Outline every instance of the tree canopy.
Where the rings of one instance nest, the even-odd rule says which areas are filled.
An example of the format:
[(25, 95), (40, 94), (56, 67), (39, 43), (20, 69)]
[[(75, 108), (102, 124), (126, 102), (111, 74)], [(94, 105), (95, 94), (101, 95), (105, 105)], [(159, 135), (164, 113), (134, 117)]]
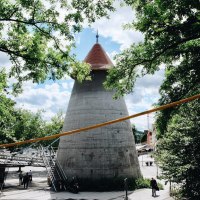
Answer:
[[(8, 93), (6, 88), (7, 86), (7, 77), (5, 71), (1, 70), (0, 73), (0, 143), (7, 143), (20, 141), (29, 139), (34, 138), (43, 137), (48, 135), (52, 135), (61, 132), (64, 121), (63, 114), (60, 112), (56, 115), (48, 122), (42, 118), (42, 112), (38, 111), (37, 113), (33, 113), (30, 111), (24, 109), (20, 109), (15, 107), (15, 102), (7, 97)], [(46, 141), (42, 143), (46, 145), (53, 141)]]
[[(172, 0), (167, 1), (161, 0), (149, 1), (137, 0), (125, 0), (125, 2), (136, 10), (137, 19), (132, 23), (127, 25), (128, 28), (134, 28), (140, 31), (144, 34), (144, 41), (138, 44), (134, 44), (115, 57), (117, 62), (115, 69), (111, 69), (105, 86), (109, 89), (118, 89), (116, 96), (120, 96), (133, 90), (135, 81), (137, 77), (147, 74), (153, 74), (163, 64), (165, 68), (165, 79), (160, 89), (161, 97), (157, 105), (170, 103), (199, 93), (200, 91), (200, 5), (199, 1), (193, 0), (180, 0), (182, 1)], [(157, 151), (157, 158), (165, 176), (170, 179), (174, 179), (177, 183), (181, 183), (180, 187), (182, 190), (182, 196), (192, 200), (199, 199), (200, 183), (199, 174), (199, 126), (199, 111), (200, 107), (199, 100), (195, 101), (159, 112), (157, 116), (156, 126), (159, 139)]]
[[(8, 110), (0, 119), (1, 128), (0, 133), (0, 143), (9, 143), (26, 140), (36, 138), (43, 137), (56, 134), (61, 132), (63, 126), (64, 120), (63, 116), (60, 112), (52, 118), (49, 122), (43, 119), (42, 117), (42, 113), (41, 112), (33, 113), (30, 111), (23, 109), (19, 109), (13, 108), (12, 111), (12, 116), (10, 112), (9, 114), (9, 108)], [(40, 143), (41, 145), (41, 143), (46, 146), (52, 142), (51, 140), (47, 141), (44, 141)], [(0, 106), (0, 111), (2, 110)], [(26, 145), (23, 146), (27, 146), (27, 143)]]
[[(160, 163), (166, 178), (171, 179), (175, 179), (176, 182), (181, 183), (182, 195), (187, 197), (190, 199), (199, 199), (200, 194), (199, 193), (200, 188), (199, 175), (199, 151), (198, 147), (200, 146), (199, 135), (200, 121), (199, 116), (200, 104), (200, 100), (196, 100), (176, 107), (167, 109), (157, 113), (156, 125), (158, 133), (157, 135), (159, 139), (157, 150), (157, 158)], [(180, 62), (178, 66), (174, 65), (167, 69), (166, 70), (165, 79), (160, 88), (161, 97), (159, 100), (158, 104), (161, 105), (165, 104), (200, 93), (200, 65), (198, 56), (199, 52), (193, 52), (191, 57)]]
[(107, 16), (107, 12), (114, 9), (112, 5), (112, 0), (103, 0), (99, 1), (85, 0), (74, 0), (70, 1), (62, 0), (5, 0), (0, 2), (0, 51), (6, 53), (9, 57), (12, 64), (10, 75), (16, 78), (19, 81), (14, 85), (14, 89), (17, 90), (23, 81), (31, 80), (34, 82), (40, 83), (49, 78), (56, 79), (60, 79), (66, 74), (74, 76), (80, 81), (87, 77), (89, 73), (89, 66), (84, 63), (76, 61), (75, 55), (70, 54), (75, 42), (75, 34), (81, 30), (83, 23), (87, 21), (89, 23), (93, 22), (98, 18), (105, 16)]
[[(135, 9), (137, 18), (133, 23), (126, 26), (129, 28), (134, 28), (144, 34), (144, 41), (138, 44), (134, 44), (116, 56), (117, 63), (115, 68), (111, 69), (106, 83), (105, 84), (106, 87), (112, 89), (118, 88), (118, 96), (131, 92), (133, 89), (136, 78), (141, 75), (137, 72), (142, 70), (142, 75), (149, 73), (153, 74), (157, 70), (158, 70), (161, 64), (165, 64), (168, 69), (175, 62), (189, 62), (193, 58), (194, 63), (197, 56), (196, 62), (199, 62), (199, 54), (198, 54), (200, 46), (200, 5), (198, 1), (194, 0), (183, 0), (179, 1), (173, 0), (168, 1), (158, 0), (154, 1), (132, 0), (125, 0), (124, 2)], [(192, 54), (196, 52), (194, 57)]]
[(14, 133), (10, 127), (13, 127), (14, 125), (14, 115), (15, 111), (14, 108), (15, 102), (7, 97), (6, 94), (7, 93), (6, 88), (7, 86), (6, 75), (5, 71), (1, 70), (0, 73), (0, 138), (2, 143), (7, 142), (13, 141), (13, 139)]
[[(161, 105), (167, 104), (178, 100), (181, 99), (189, 97), (199, 93), (200, 81), (200, 68), (199, 51), (194, 51), (189, 60), (187, 57), (183, 57), (183, 61), (178, 64), (179, 65), (170, 66), (170, 68), (166, 69), (165, 76), (165, 80), (161, 86), (160, 89), (161, 98), (159, 100), (158, 104)], [(172, 116), (178, 112), (179, 108), (180, 107), (174, 107), (161, 111), (157, 116), (157, 127), (159, 132), (158, 136), (163, 138), (165, 131), (166, 133), (168, 123)]]
[(157, 158), (163, 171), (163, 175), (164, 175), (166, 179), (171, 180), (177, 183), (180, 183), (181, 193), (182, 197), (187, 197), (187, 199), (195, 200), (199, 199), (200, 195), (200, 171), (199, 167), (200, 163), (200, 153), (199, 155), (200, 147), (200, 118), (199, 114), (200, 110), (200, 100), (196, 100), (194, 101), (183, 105), (182, 104), (176, 113), (177, 114), (173, 114), (168, 122), (167, 129), (162, 139), (159, 140), (157, 147)]
[(144, 136), (145, 135), (146, 135), (144, 132), (137, 130), (136, 126), (133, 124), (132, 125), (132, 132), (134, 136), (135, 142), (136, 144), (141, 143), (142, 139)]

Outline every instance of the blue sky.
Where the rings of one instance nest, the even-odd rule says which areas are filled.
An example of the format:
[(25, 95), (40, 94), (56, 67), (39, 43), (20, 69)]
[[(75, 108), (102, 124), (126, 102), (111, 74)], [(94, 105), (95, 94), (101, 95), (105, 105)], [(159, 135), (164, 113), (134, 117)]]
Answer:
[[(89, 28), (85, 28), (82, 32), (77, 35), (77, 45), (73, 52), (77, 57), (80, 60), (84, 60), (84, 59), (91, 48), (96, 42), (96, 36), (97, 30), (96, 30)], [(104, 49), (104, 50), (110, 54), (115, 51), (119, 52), (120, 46), (121, 45), (113, 41), (111, 37), (108, 37), (106, 38), (100, 35), (98, 40)]]
[[(120, 52), (124, 49), (128, 47), (133, 43), (137, 43), (143, 40), (143, 35), (137, 31), (131, 30), (124, 30), (122, 25), (129, 22), (134, 19), (134, 14), (129, 7), (120, 7), (118, 2), (115, 4), (117, 11), (114, 13), (110, 13), (110, 19), (103, 18), (97, 21), (89, 27), (87, 24), (84, 24), (84, 28), (82, 32), (76, 35), (76, 43), (77, 47), (73, 51), (79, 60), (83, 60), (96, 41), (96, 34), (97, 28), (99, 33), (99, 42), (112, 60), (115, 54)], [(68, 77), (57, 82), (47, 81), (41, 85), (34, 84), (30, 82), (25, 83), (23, 87), (24, 91), (17, 97), (13, 97), (17, 103), (16, 107), (27, 109), (36, 112), (39, 110), (44, 110), (43, 117), (48, 120), (61, 110), (65, 113), (67, 108), (68, 103), (73, 85), (73, 80)], [(147, 110), (152, 108), (152, 104), (156, 103), (159, 97), (158, 90), (164, 76), (164, 68), (153, 75), (148, 75), (137, 80), (133, 93), (126, 96), (125, 99), (128, 109), (130, 115)], [(148, 125), (147, 122), (147, 116), (143, 116), (130, 121), (136, 125), (137, 129), (142, 130), (147, 129)], [(10, 64), (8, 57), (4, 54), (0, 53), (0, 66), (3, 64), (9, 66)], [(154, 120), (154, 114), (149, 114), (149, 124), (150, 128)]]

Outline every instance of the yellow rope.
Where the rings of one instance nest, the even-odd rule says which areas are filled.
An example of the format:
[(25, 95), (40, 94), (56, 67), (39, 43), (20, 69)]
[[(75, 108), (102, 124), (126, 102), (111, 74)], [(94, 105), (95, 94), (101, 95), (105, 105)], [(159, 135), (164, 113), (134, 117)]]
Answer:
[(98, 124), (85, 127), (82, 128), (69, 131), (53, 135), (40, 138), (32, 139), (18, 142), (6, 144), (1, 144), (0, 147), (8, 147), (25, 144), (27, 143), (31, 143), (39, 141), (48, 140), (63, 136), (68, 135), (69, 135), (80, 132), (98, 128), (104, 126), (116, 123), (129, 119), (144, 115), (150, 113), (166, 109), (184, 103), (200, 98), (200, 94), (198, 94), (191, 97), (174, 102), (149, 110), (132, 115), (125, 117), (124, 117), (106, 122)]

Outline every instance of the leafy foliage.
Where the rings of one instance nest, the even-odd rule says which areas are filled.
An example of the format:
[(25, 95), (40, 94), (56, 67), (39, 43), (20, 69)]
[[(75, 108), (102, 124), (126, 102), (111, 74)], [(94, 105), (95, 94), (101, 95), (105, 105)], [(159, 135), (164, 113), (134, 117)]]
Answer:
[(35, 114), (29, 111), (20, 109), (18, 110), (16, 110), (15, 119), (15, 125), (11, 128), (14, 130), (16, 141), (23, 140), (25, 140), (33, 138), (40, 137), (44, 135), (44, 131), (45, 123), (42, 118), (41, 115), (41, 113), (39, 112)]
[[(157, 115), (157, 119), (156, 124), (158, 132), (159, 141), (157, 151), (157, 158), (161, 165), (161, 167), (166, 178), (171, 179), (181, 184), (182, 195), (190, 199), (199, 199), (200, 195), (199, 191), (200, 187), (199, 176), (199, 143), (200, 145), (199, 136), (200, 120), (199, 118), (200, 100), (196, 100), (185, 104), (161, 111)], [(191, 48), (190, 52), (183, 55), (178, 65), (172, 65), (166, 69), (165, 80), (161, 86), (160, 91), (161, 97), (158, 104), (161, 105), (169, 103), (200, 93), (200, 70), (199, 72), (200, 60), (199, 51), (195, 51), (198, 44), (193, 42), (195, 48), (189, 47)]]
[[(94, 180), (87, 178), (79, 178), (78, 181), (79, 182), (81, 191), (120, 191), (125, 190), (124, 178), (122, 177), (113, 177), (115, 178), (110, 178), (92, 179)], [(150, 188), (150, 179), (138, 178), (139, 179), (132, 178), (128, 178), (127, 181), (128, 190), (132, 190), (144, 188)], [(159, 183), (158, 184), (159, 188), (163, 190), (163, 186)]]
[[(33, 113), (27, 110), (17, 109), (13, 108), (12, 117), (11, 119), (10, 116), (8, 112), (4, 114), (4, 118), (9, 118), (10, 120), (11, 121), (6, 121), (1, 119), (0, 123), (5, 125), (6, 126), (1, 126), (1, 130), (0, 139), (1, 143), (5, 143), (21, 141), (40, 137), (43, 137), (55, 134), (60, 133), (61, 130), (64, 122), (63, 115), (60, 113), (53, 117), (50, 122), (45, 121), (42, 117), (41, 112)], [(51, 143), (52, 141), (51, 140), (42, 142), (43, 145), (47, 145)]]
[(14, 133), (12, 129), (9, 127), (13, 127), (14, 125), (14, 116), (15, 112), (14, 108), (15, 102), (10, 99), (6, 97), (7, 90), (6, 89), (7, 85), (6, 80), (6, 75), (4, 70), (0, 71), (0, 132), (1, 142), (8, 142), (13, 141)]
[[(149, 179), (144, 178), (140, 178), (136, 180), (136, 188), (138, 189), (147, 188), (151, 188), (150, 183), (151, 180)], [(157, 184), (160, 190), (161, 189), (162, 190), (163, 189), (163, 185), (161, 183), (157, 182)]]
[(147, 132), (145, 130), (144, 133), (141, 139), (141, 143), (143, 143), (147, 142)]
[(137, 144), (143, 142), (147, 140), (147, 136), (146, 135), (146, 140), (143, 141), (143, 137), (144, 138), (146, 134), (144, 130), (144, 132), (137, 130), (134, 124), (132, 124), (132, 130), (134, 137), (136, 145)]
[[(23, 81), (31, 80), (34, 82), (40, 83), (48, 78), (59, 79), (66, 74), (70, 75), (75, 74), (77, 79), (81, 81), (85, 77), (87, 78), (90, 70), (89, 66), (85, 64), (84, 65), (76, 60), (74, 55), (71, 55), (70, 52), (75, 42), (75, 33), (80, 31), (84, 22), (93, 22), (98, 18), (106, 16), (108, 11), (113, 11), (112, 0), (95, 1), (89, 0), (74, 0), (70, 1), (62, 0), (5, 0), (0, 2), (0, 51), (8, 54), (13, 65), (9, 76), (15, 77), (18, 81), (14, 86), (14, 90), (18, 91)], [(77, 71), (75, 66), (79, 69)]]
[(158, 0), (154, 1), (132, 0), (125, 0), (126, 3), (136, 9), (137, 19), (131, 24), (126, 26), (131, 29), (134, 28), (144, 33), (144, 41), (136, 45), (134, 44), (129, 48), (125, 50), (116, 57), (117, 64), (115, 68), (111, 69), (105, 86), (109, 89), (118, 89), (116, 96), (119, 96), (132, 91), (133, 89), (136, 78), (140, 75), (138, 71), (142, 70), (142, 75), (149, 73), (152, 74), (159, 69), (159, 66), (164, 63), (169, 69), (175, 61), (189, 62), (193, 58), (193, 53), (196, 52), (197, 60), (195, 61), (199, 62), (200, 34), (200, 15), (199, 11), (200, 5), (198, 1), (184, 0), (180, 1), (172, 0), (168, 1)]
[[(192, 47), (190, 51), (190, 52), (183, 55), (181, 60), (178, 65), (170, 65), (166, 70), (165, 76), (165, 80), (161, 86), (160, 91), (161, 97), (159, 101), (159, 105), (167, 104), (193, 95), (198, 94), (199, 89), (200, 77), (200, 67), (199, 69), (200, 63), (200, 51), (195, 48), (192, 51)], [(159, 133), (158, 137), (162, 137), (162, 136), (166, 130), (168, 122), (172, 115), (176, 113), (179, 107), (173, 107), (175, 108), (170, 108), (163, 111), (158, 114), (159, 120), (157, 120), (157, 125)]]
[(167, 129), (165, 135), (158, 144), (158, 150), (157, 155), (165, 176), (169, 179), (175, 180), (176, 182), (181, 183), (183, 196), (185, 196), (192, 200), (199, 199), (200, 195), (200, 168), (199, 170), (200, 162), (200, 153), (199, 155), (200, 147), (200, 118), (199, 114), (200, 110), (200, 100), (195, 100), (195, 101), (182, 105), (179, 109), (178, 113), (174, 114), (168, 123)]
[[(42, 113), (40, 112), (35, 113), (35, 114), (27, 110), (14, 108), (15, 102), (9, 98), (7, 97), (8, 93), (6, 89), (7, 86), (6, 81), (6, 74), (3, 70), (1, 71), (0, 72), (0, 143), (7, 143), (20, 141), (34, 138), (43, 137), (48, 135), (52, 135), (60, 132), (62, 128), (63, 124), (64, 121), (62, 112), (58, 113), (57, 115), (52, 118), (50, 122), (46, 122), (42, 117)], [(43, 142), (44, 145), (47, 145), (53, 141), (46, 141), (48, 142)]]
[[(64, 116), (62, 112), (61, 111), (59, 112), (53, 117), (52, 117), (50, 122), (45, 122), (45, 123), (43, 134), (44, 132), (43, 137), (51, 135), (54, 135), (60, 133), (62, 130), (64, 122)], [(56, 138), (54, 141), (51, 140), (39, 142), (43, 145), (46, 146), (52, 143), (53, 142), (53, 147), (58, 147), (59, 141), (58, 139), (57, 142), (55, 142)]]
[[(137, 77), (147, 74), (153, 74), (164, 63), (166, 71), (166, 78), (160, 89), (161, 96), (158, 106), (169, 103), (200, 93), (200, 13), (200, 5), (198, 1), (192, 0), (183, 0), (179, 1), (173, 0), (168, 1), (160, 0), (151, 1), (137, 0), (124, 0), (127, 4), (132, 6), (136, 11), (137, 19), (132, 23), (126, 26), (131, 29), (134, 28), (140, 31), (144, 34), (144, 41), (136, 45), (134, 44), (129, 48), (125, 50), (120, 54), (116, 56), (117, 66), (111, 69), (105, 86), (109, 89), (118, 89), (116, 97), (132, 91)], [(157, 122), (158, 136), (160, 139), (158, 146), (158, 151), (157, 158), (166, 177), (170, 179), (174, 179), (181, 184), (183, 196), (193, 200), (200, 198), (199, 160), (199, 133), (200, 121), (199, 117), (200, 101), (196, 100), (189, 103), (162, 111), (157, 114)]]

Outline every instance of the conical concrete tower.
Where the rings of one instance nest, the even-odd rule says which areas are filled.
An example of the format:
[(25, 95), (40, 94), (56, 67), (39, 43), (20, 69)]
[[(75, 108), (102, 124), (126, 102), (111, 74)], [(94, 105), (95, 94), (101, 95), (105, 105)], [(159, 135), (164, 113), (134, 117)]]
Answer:
[[(67, 136), (61, 136), (58, 151), (57, 158), (64, 170), (67, 176), (71, 177), (75, 176), (82, 180), (87, 179), (87, 184), (91, 179), (93, 182), (103, 178), (109, 179), (120, 178), (136, 178), (140, 176), (140, 172), (134, 139), (132, 132), (130, 121), (127, 120), (122, 122), (87, 131), (82, 132)], [(120, 118), (128, 115), (127, 107), (123, 98), (116, 100), (113, 99), (114, 91), (109, 91), (105, 90), (102, 84), (106, 78), (107, 70), (114, 65), (106, 54), (101, 45), (97, 42), (92, 48), (86, 57), (84, 61), (91, 65), (91, 73), (92, 81), (85, 81), (82, 83), (75, 81), (68, 107), (64, 123), (63, 131), (68, 131)]]

